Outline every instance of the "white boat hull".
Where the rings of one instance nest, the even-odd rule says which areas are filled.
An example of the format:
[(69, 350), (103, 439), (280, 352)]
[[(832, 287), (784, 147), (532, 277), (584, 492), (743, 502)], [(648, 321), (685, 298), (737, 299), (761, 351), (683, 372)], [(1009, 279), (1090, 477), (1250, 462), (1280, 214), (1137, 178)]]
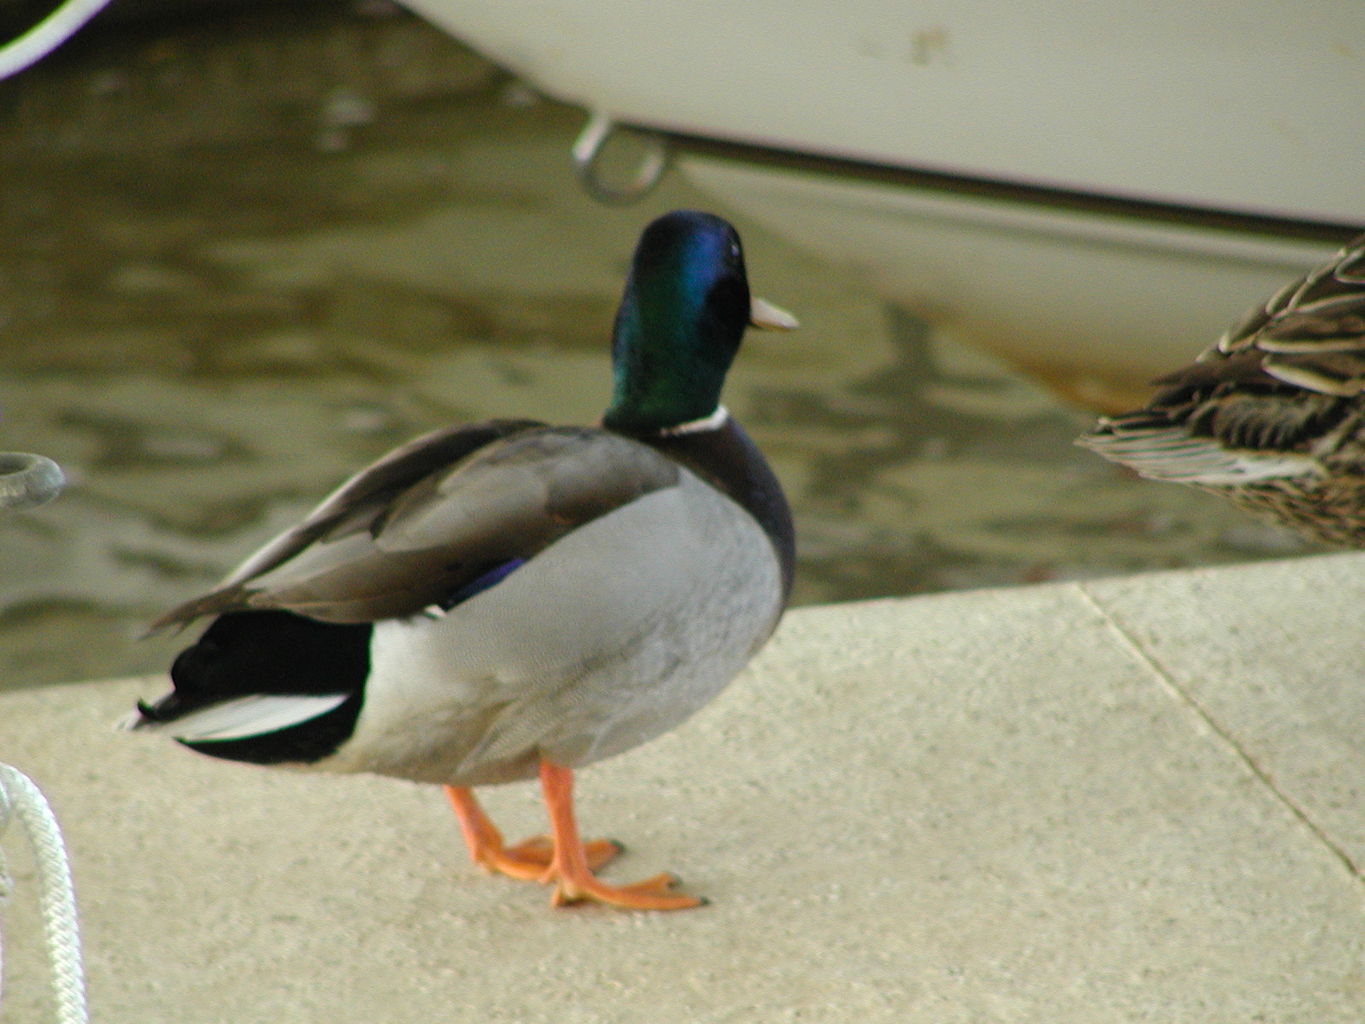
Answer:
[(1246, 310), (1330, 255), (1335, 245), (1035, 208), (752, 168), (718, 161), (687, 159), (682, 169), (699, 185), (798, 244), (863, 271), (870, 283), (890, 302), (926, 320), (954, 338), (992, 352), (1084, 406), (1110, 411), (1131, 407), (1149, 394), (1149, 382), (1193, 358)]
[[(643, 4), (615, 0), (407, 0), (415, 10), (554, 96), (628, 124), (765, 151), (998, 185), (994, 194), (872, 181), (746, 164), (714, 155), (685, 157), (681, 165), (700, 185), (794, 240), (829, 256), (861, 266), (886, 297), (1100, 405), (1122, 404), (1149, 379), (1206, 346), (1240, 311), (1326, 256), (1356, 227), (1365, 227), (1365, 116), (1365, 5), (1322, 0), (1288, 8), (1274, 0), (1154, 0), (1145, 4), (1058, 3), (1054, 0), (722, 4), (713, 0)], [(1047, 193), (1104, 199), (1106, 212), (1034, 200)]]

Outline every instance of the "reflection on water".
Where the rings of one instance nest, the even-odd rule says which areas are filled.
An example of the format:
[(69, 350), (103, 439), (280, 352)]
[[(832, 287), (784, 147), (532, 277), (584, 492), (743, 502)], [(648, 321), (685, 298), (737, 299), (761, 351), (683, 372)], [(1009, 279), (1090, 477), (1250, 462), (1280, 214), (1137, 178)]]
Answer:
[[(607, 210), (578, 193), (566, 157), (582, 115), (543, 101), (418, 21), (378, 11), (259, 15), (224, 23), (92, 38), (0, 89), (0, 246), (0, 448), (37, 451), (57, 459), (72, 482), (57, 503), (0, 519), (0, 688), (161, 669), (177, 644), (173, 637), (134, 642), (143, 622), (209, 584), (356, 467), (409, 436), (439, 423), (505, 413), (588, 422), (607, 398), (607, 333), (629, 252), (643, 223), (669, 207), (716, 206), (675, 178), (640, 206)], [(797, 507), (801, 562), (796, 600), (807, 603), (1238, 560), (1302, 549), (1195, 492), (1137, 482), (1070, 444), (1087, 420), (979, 354), (946, 345), (906, 319), (887, 315), (850, 270), (820, 264), (723, 208), (744, 234), (755, 289), (802, 317), (796, 335), (752, 337), (732, 376), (726, 400), (770, 454)]]

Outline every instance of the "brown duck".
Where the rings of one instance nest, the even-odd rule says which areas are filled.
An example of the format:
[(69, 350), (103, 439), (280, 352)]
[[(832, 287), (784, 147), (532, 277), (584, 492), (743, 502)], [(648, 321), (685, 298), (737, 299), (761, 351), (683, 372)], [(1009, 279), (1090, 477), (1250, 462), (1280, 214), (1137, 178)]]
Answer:
[(1340, 251), (1332, 261), (1291, 284), (1247, 316), (1190, 365), (1156, 382), (1160, 390), (1143, 409), (1103, 419), (1077, 442), (1149, 478), (1189, 484), (1225, 496), (1244, 509), (1287, 526), (1318, 542), (1345, 547), (1365, 547), (1365, 234)]

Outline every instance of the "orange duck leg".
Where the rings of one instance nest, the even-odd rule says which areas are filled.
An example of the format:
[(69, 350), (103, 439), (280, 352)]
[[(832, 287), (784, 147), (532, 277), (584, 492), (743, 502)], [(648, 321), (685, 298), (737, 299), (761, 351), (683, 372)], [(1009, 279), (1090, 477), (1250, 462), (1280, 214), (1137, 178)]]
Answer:
[(597, 879), (592, 873), (623, 851), (621, 844), (607, 840), (595, 840), (585, 843), (580, 839), (573, 806), (571, 769), (543, 760), (540, 766), (540, 777), (552, 835), (535, 837), (513, 847), (505, 847), (502, 837), (468, 788), (448, 786), (444, 788), (457, 817), (472, 859), (488, 870), (519, 879), (556, 885), (551, 902), (554, 907), (582, 901), (595, 901), (627, 909), (658, 910), (686, 909), (702, 905), (703, 900), (670, 892), (677, 879), (666, 873), (630, 885), (612, 886)]

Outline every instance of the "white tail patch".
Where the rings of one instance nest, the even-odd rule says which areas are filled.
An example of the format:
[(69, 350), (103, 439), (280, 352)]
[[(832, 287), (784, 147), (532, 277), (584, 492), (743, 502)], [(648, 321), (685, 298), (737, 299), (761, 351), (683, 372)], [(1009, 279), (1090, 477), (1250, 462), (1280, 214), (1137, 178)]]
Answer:
[(194, 742), (237, 740), (273, 733), (321, 716), (341, 705), (348, 699), (347, 693), (319, 696), (273, 695), (256, 694), (227, 701), (188, 714), (173, 721), (151, 727), (166, 732), (179, 740)]

